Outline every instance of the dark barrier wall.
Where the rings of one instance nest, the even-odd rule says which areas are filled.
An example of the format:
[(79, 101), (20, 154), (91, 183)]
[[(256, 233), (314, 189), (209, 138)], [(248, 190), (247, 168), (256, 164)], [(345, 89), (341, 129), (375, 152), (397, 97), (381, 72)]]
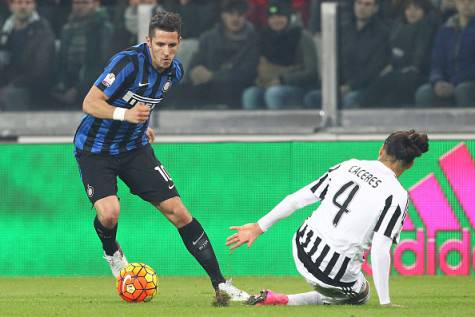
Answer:
[[(375, 159), (382, 142), (378, 141), (336, 142), (221, 143), (183, 144), (164, 144), (154, 145), (158, 157), (171, 175), (186, 205), (201, 222), (208, 232), (226, 275), (296, 275), (291, 252), (291, 237), (303, 220), (314, 210), (315, 206), (309, 207), (276, 225), (259, 239), (251, 249), (242, 248), (230, 254), (224, 246), (229, 227), (255, 221), (288, 194), (313, 181), (334, 164), (352, 158)], [(94, 214), (83, 188), (71, 145), (0, 145), (0, 251), (1, 275), (105, 275), (110, 273), (92, 225)], [(404, 187), (409, 190), (412, 201), (400, 243), (395, 249), (393, 273), (398, 274), (473, 274), (475, 262), (474, 248), (475, 244), (475, 141), (433, 141), (429, 152), (415, 163), (414, 168), (401, 178)], [(122, 206), (118, 237), (129, 260), (147, 262), (162, 275), (203, 275), (201, 269), (186, 251), (177, 232), (154, 208), (128, 192), (124, 184), (119, 182), (119, 194)]]

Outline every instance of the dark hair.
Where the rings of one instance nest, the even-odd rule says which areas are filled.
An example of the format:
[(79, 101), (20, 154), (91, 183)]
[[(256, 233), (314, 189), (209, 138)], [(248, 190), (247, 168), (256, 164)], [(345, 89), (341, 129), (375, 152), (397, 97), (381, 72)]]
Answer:
[[(380, 4), (380, 0), (374, 0), (374, 5), (377, 6)], [(355, 0), (351, 2), (350, 3), (354, 4), (356, 1), (357, 0)], [(340, 2), (342, 2), (341, 0)]]
[(422, 9), (426, 15), (430, 12), (433, 7), (432, 8), (432, 3), (428, 0), (406, 0), (404, 4), (404, 9), (406, 9), (411, 5), (413, 5)]
[(397, 160), (402, 161), (404, 166), (411, 164), (415, 158), (420, 156), (424, 153), (428, 151), (429, 147), (429, 140), (427, 135), (423, 133), (418, 133), (412, 129), (411, 130), (401, 131), (397, 131), (390, 134), (387, 138), (384, 143), (384, 147), (387, 154), (393, 157)]
[(177, 32), (180, 37), (181, 33), (181, 18), (179, 14), (165, 11), (160, 11), (151, 18), (149, 26), (149, 37), (153, 37), (155, 33), (156, 28), (167, 32)]
[(244, 0), (222, 0), (221, 5), (221, 12), (231, 12), (236, 11), (243, 14), (248, 10), (248, 1)]

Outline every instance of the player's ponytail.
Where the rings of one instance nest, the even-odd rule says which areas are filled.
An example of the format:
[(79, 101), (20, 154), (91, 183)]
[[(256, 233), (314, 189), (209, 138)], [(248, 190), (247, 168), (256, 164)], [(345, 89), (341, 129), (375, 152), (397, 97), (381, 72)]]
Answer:
[(386, 139), (384, 144), (385, 148), (387, 154), (402, 162), (404, 166), (408, 166), (413, 162), (415, 158), (420, 156), (424, 153), (428, 151), (429, 147), (429, 140), (427, 135), (423, 133), (418, 133), (414, 130), (407, 130), (405, 131), (398, 131), (394, 132)]

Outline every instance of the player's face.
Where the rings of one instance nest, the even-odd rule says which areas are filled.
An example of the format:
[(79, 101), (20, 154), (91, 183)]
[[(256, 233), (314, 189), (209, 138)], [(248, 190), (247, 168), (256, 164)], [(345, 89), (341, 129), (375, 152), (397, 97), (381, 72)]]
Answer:
[(33, 0), (14, 0), (10, 2), (10, 8), (13, 14), (18, 18), (22, 20), (28, 18), (33, 12), (36, 6), (35, 1)]
[(179, 46), (180, 40), (179, 34), (176, 32), (169, 32), (158, 29), (156, 29), (153, 37), (147, 37), (147, 42), (149, 47), (153, 65), (157, 70), (162, 71), (169, 68), (177, 52)]

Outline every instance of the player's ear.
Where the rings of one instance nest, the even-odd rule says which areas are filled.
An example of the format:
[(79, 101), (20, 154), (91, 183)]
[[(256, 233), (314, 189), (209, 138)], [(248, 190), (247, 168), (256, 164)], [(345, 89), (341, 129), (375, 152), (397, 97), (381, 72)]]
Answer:
[(151, 42), (151, 38), (148, 36), (146, 36), (146, 41), (149, 47), (151, 48), (152, 44)]
[(384, 145), (382, 145), (379, 151), (379, 157), (383, 156), (384, 152)]

